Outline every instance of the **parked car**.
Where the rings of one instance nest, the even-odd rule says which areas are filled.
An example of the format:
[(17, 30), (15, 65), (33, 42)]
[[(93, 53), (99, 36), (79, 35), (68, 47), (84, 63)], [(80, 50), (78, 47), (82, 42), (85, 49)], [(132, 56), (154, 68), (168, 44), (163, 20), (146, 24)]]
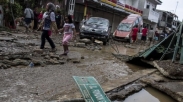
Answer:
[(105, 44), (109, 41), (109, 37), (111, 28), (109, 20), (104, 18), (98, 17), (91, 17), (86, 21), (84, 22), (80, 30), (80, 36), (81, 40), (83, 38), (89, 38), (89, 39), (93, 38), (98, 40), (103, 41), (103, 45), (107, 45)]
[(130, 15), (126, 17), (126, 18), (121, 21), (117, 28), (114, 32), (113, 35), (113, 39), (118, 40), (122, 40), (120, 41), (127, 40), (129, 42), (133, 41), (132, 40), (130, 35), (131, 35), (133, 27), (136, 25), (138, 25), (139, 31), (139, 35), (141, 31), (141, 27), (143, 26), (143, 21), (141, 16), (137, 14), (130, 14)]

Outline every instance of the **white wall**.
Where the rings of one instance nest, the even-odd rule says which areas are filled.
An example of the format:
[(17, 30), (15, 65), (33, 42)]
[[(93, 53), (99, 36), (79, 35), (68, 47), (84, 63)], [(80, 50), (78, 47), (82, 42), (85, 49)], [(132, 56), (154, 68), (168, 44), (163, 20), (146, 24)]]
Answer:
[(138, 6), (139, 0), (131, 0), (132, 2), (132, 6), (136, 8), (138, 8)]
[(0, 26), (3, 26), (3, 14), (2, 5), (0, 5), (1, 14), (0, 15)]

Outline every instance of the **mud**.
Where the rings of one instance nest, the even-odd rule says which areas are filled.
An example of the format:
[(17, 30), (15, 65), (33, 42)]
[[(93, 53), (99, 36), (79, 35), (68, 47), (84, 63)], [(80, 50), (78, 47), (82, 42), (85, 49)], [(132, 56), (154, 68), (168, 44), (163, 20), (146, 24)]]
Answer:
[[(124, 99), (135, 92), (138, 92), (146, 86), (150, 84), (140, 80), (141, 79), (148, 76), (157, 71), (154, 69), (146, 69), (142, 67), (126, 63), (122, 60), (118, 60), (120, 59), (115, 56), (120, 54), (126, 56), (120, 56), (121, 59), (128, 59), (129, 56), (133, 56), (147, 48), (148, 46), (139, 45), (138, 43), (134, 45), (130, 45), (126, 43), (117, 42), (103, 46), (99, 40), (94, 43), (88, 40), (81, 41), (71, 41), (69, 48), (70, 52), (69, 52), (68, 56), (58, 56), (64, 51), (61, 45), (62, 35), (52, 35), (51, 37), (56, 45), (57, 49), (57, 52), (52, 52), (49, 44), (46, 41), (45, 50), (39, 50), (41, 32), (25, 34), (21, 32), (16, 33), (3, 31), (4, 32), (0, 32), (0, 36), (1, 40), (0, 45), (0, 86), (0, 102), (4, 102), (41, 101), (48, 101), (57, 100), (61, 101), (65, 100), (82, 98), (81, 94), (77, 86), (72, 77), (73, 76), (94, 76), (102, 86), (107, 93), (108, 97), (113, 100), (120, 99)], [(34, 66), (30, 68), (29, 64), (33, 61)]]
[(164, 61), (154, 61), (153, 63), (154, 65), (163, 75), (172, 79), (183, 79), (182, 72), (183, 74), (182, 70), (183, 66), (177, 63), (172, 63), (172, 61), (170, 60), (166, 60)]

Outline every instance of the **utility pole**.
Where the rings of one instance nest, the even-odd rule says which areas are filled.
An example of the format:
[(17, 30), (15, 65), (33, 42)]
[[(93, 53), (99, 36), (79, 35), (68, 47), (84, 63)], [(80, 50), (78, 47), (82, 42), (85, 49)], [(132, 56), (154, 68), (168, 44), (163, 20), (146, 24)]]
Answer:
[(175, 10), (175, 15), (176, 13), (176, 12), (178, 5), (179, 2), (177, 0), (177, 2)]

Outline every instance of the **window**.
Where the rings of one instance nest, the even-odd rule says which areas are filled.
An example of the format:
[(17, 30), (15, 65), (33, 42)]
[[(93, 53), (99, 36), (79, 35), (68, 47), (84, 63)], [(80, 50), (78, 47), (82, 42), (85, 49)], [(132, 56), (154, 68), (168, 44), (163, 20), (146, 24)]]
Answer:
[(155, 8), (152, 8), (153, 11), (155, 11)]
[(146, 9), (149, 9), (150, 7), (150, 5), (146, 5)]

